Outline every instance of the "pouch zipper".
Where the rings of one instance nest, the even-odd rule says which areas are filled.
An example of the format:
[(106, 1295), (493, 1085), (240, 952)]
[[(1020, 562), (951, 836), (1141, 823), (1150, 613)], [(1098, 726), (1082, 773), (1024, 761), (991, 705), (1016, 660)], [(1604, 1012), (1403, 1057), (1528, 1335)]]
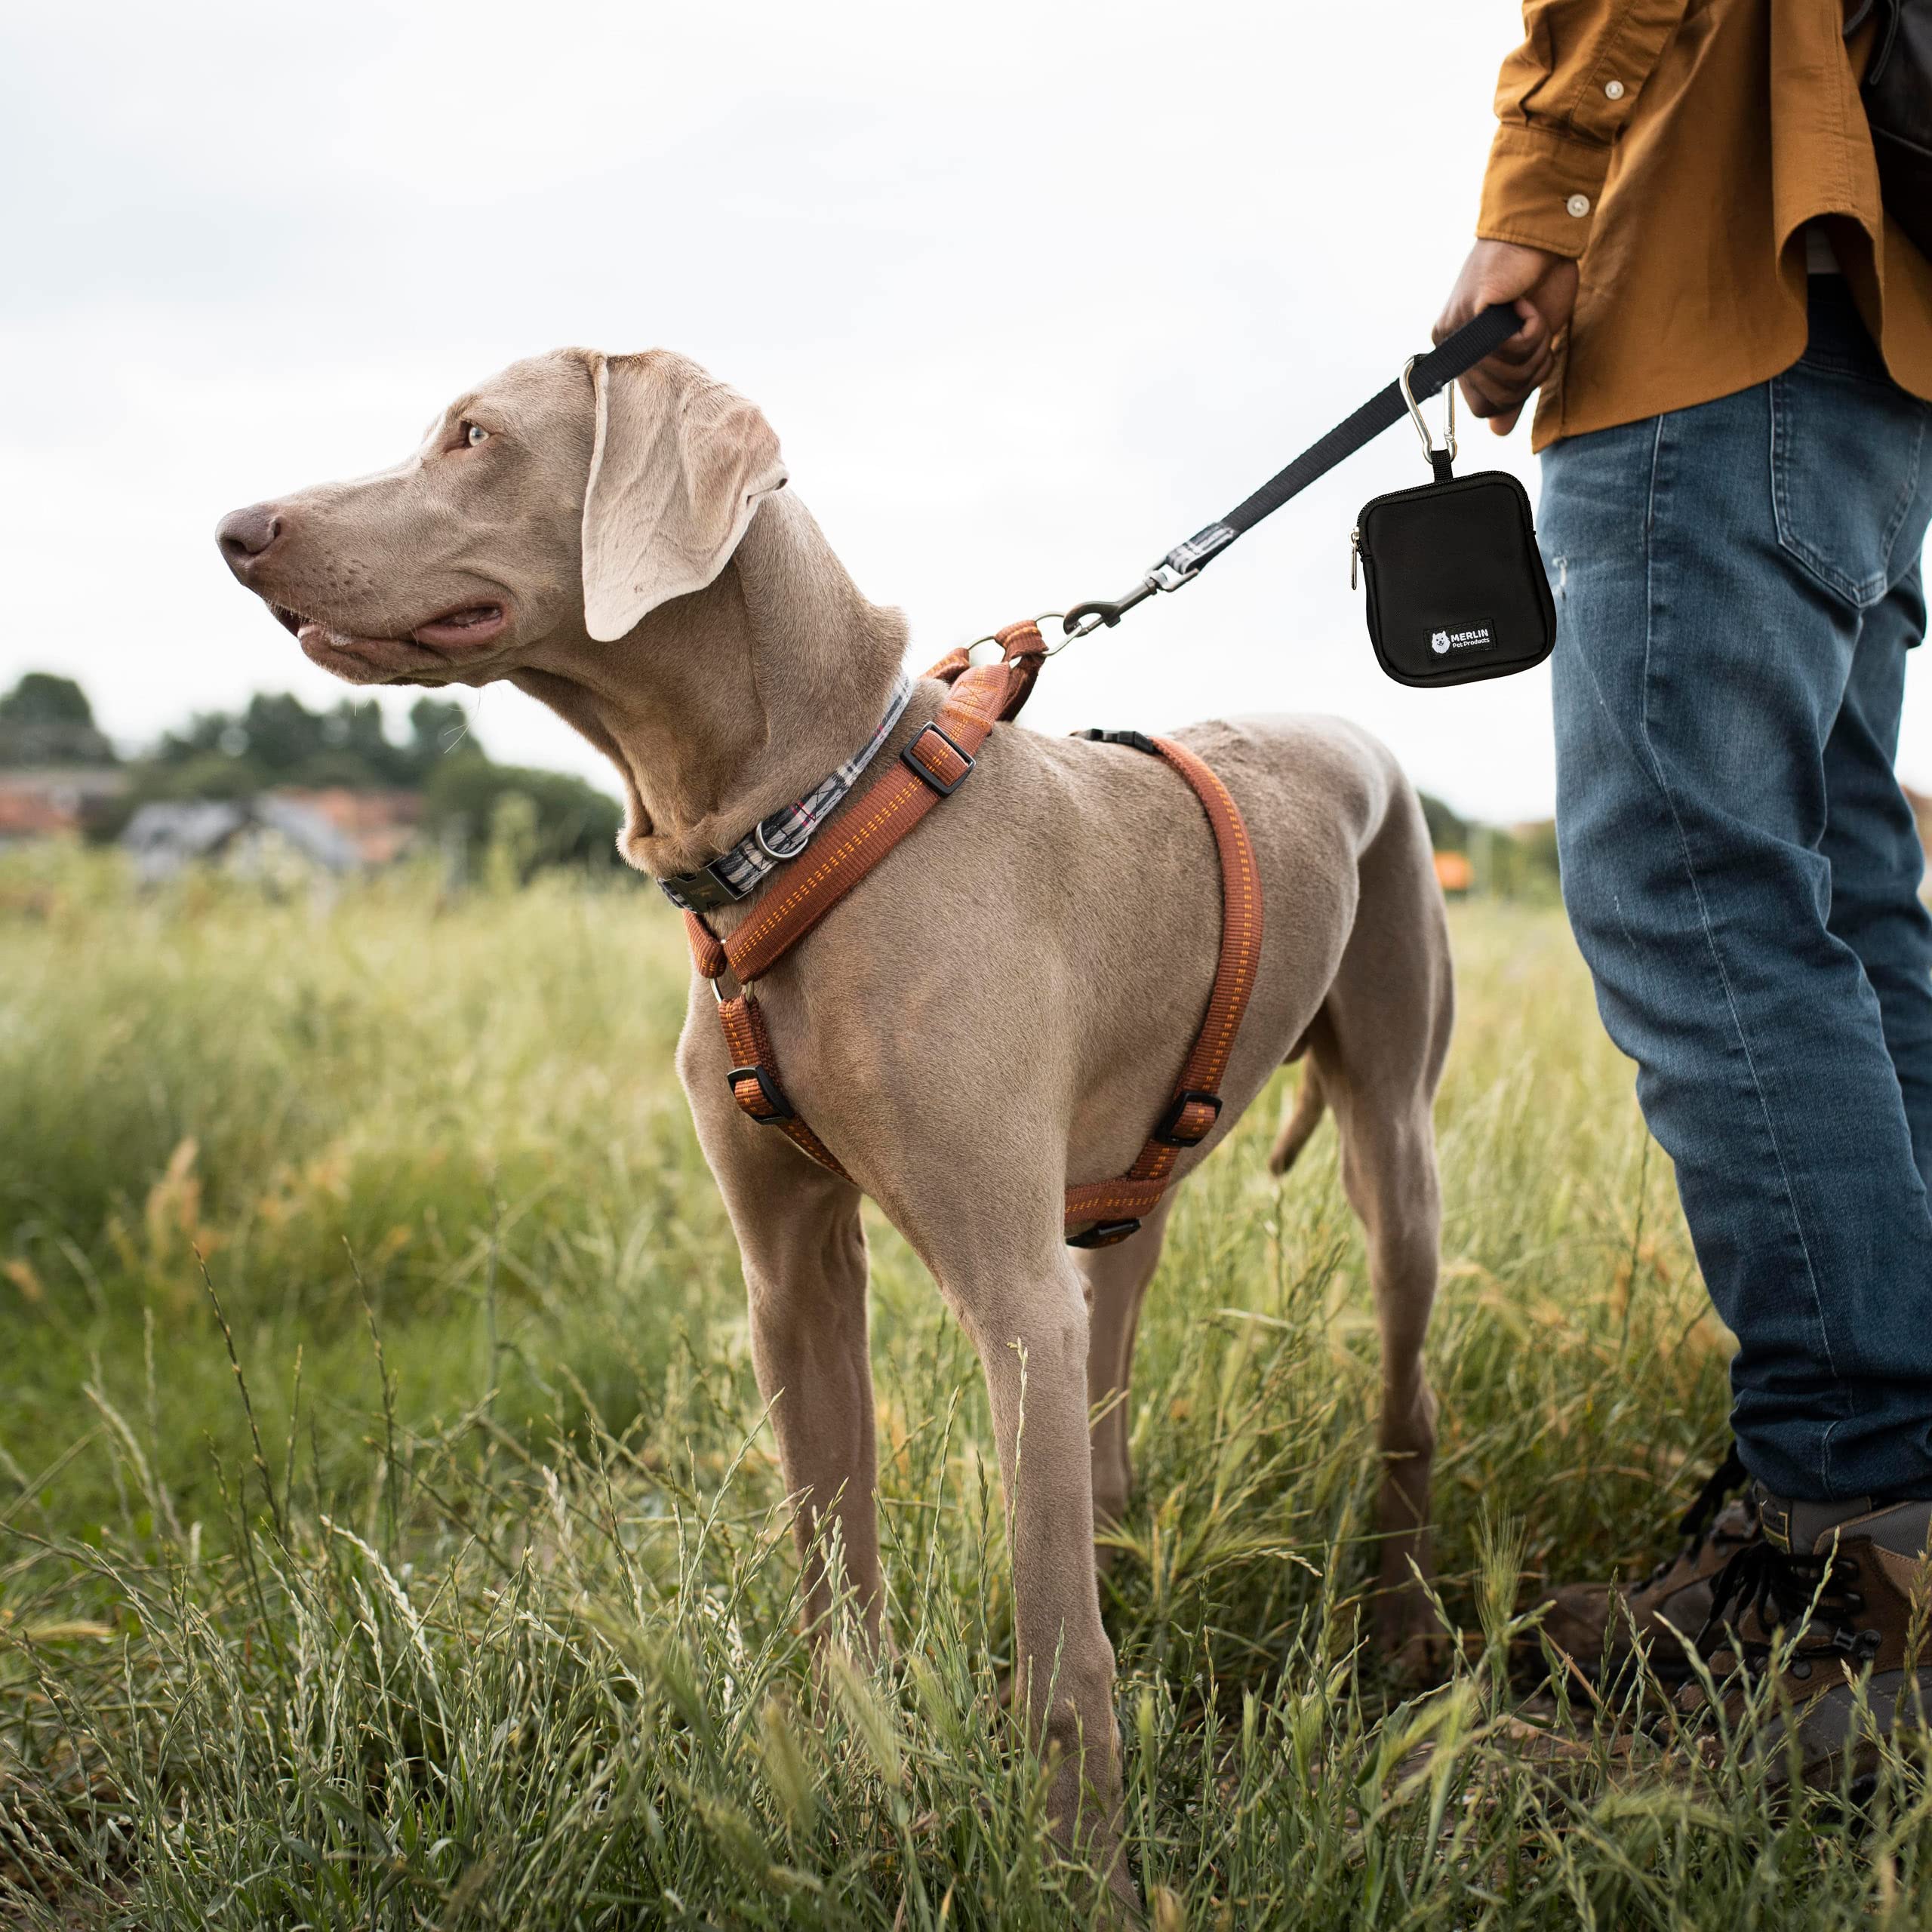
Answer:
[(1351, 555), (1350, 571), (1350, 587), (1352, 591), (1358, 588), (1358, 568), (1364, 555), (1361, 543), (1361, 533), (1358, 527), (1352, 531), (1350, 540)]

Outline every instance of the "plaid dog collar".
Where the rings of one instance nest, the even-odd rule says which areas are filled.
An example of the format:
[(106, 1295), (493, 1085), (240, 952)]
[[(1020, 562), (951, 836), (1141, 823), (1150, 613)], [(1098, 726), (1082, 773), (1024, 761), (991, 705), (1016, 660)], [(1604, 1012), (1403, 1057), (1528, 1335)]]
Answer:
[(747, 897), (779, 864), (798, 857), (833, 808), (846, 796), (879, 750), (906, 709), (912, 688), (911, 678), (902, 670), (897, 678), (883, 718), (868, 742), (802, 798), (768, 815), (733, 848), (704, 866), (685, 874), (658, 880), (660, 888), (673, 904), (688, 911), (703, 912), (736, 903)]

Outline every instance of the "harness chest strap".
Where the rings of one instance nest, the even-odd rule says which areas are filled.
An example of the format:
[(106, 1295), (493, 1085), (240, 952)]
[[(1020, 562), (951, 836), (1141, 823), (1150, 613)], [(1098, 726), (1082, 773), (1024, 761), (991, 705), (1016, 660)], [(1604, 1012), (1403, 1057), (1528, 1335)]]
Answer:
[(739, 1106), (755, 1122), (774, 1125), (811, 1158), (847, 1179), (846, 1171), (793, 1108), (780, 1079), (777, 1057), (751, 984), (778, 961), (942, 799), (962, 783), (995, 722), (1014, 716), (1030, 692), (1046, 651), (1036, 626), (1028, 623), (998, 634), (1004, 657), (996, 663), (974, 667), (964, 649), (951, 653), (928, 673), (952, 687), (934, 718), (903, 749), (896, 764), (834, 819), (780, 887), (772, 888), (749, 920), (721, 941), (698, 913), (688, 909), (684, 919), (697, 970), (714, 986), (728, 970), (742, 989), (732, 999), (718, 996), (719, 1014), (732, 1062), (728, 1080)]
[[(938, 714), (901, 752), (901, 761), (835, 820), (790, 878), (728, 940), (720, 940), (697, 913), (687, 910), (685, 921), (697, 971), (714, 984), (728, 971), (742, 989), (733, 999), (719, 995), (719, 1014), (733, 1063), (728, 1079), (740, 1107), (754, 1121), (776, 1126), (816, 1162), (848, 1179), (846, 1171), (791, 1106), (752, 983), (778, 961), (940, 801), (963, 783), (994, 724), (1013, 718), (1028, 697), (1046, 651), (1035, 624), (1028, 622), (998, 633), (1001, 662), (973, 667), (964, 651), (952, 652), (928, 674), (952, 685)], [(1164, 1115), (1128, 1172), (1116, 1179), (1067, 1188), (1065, 1222), (1070, 1244), (1098, 1247), (1127, 1238), (1164, 1193), (1180, 1151), (1206, 1138), (1220, 1111), (1218, 1090), (1259, 964), (1262, 906), (1258, 871), (1239, 810), (1213, 771), (1183, 746), (1131, 732), (1088, 734), (1159, 756), (1187, 781), (1207, 814), (1215, 838), (1223, 883), (1222, 943), (1207, 1012)]]

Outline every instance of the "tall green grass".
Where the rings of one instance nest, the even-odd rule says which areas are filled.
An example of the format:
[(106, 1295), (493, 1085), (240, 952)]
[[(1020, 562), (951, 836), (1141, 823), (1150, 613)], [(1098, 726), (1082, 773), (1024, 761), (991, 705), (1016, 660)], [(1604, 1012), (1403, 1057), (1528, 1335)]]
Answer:
[[(896, 1657), (875, 1674), (805, 1654), (786, 1503), (747, 1358), (735, 1255), (669, 1069), (685, 974), (678, 928), (650, 893), (562, 881), (449, 902), (407, 873), (322, 901), (272, 902), (211, 878), (137, 899), (106, 861), (14, 857), (0, 869), (0, 1917), (40, 1926), (1060, 1926), (1093, 1918), (1095, 1892), (1046, 1836), (1041, 1772), (998, 1700), (1011, 1638), (1001, 1510), (976, 1364), (903, 1244), (872, 1222), (884, 1535)], [(1184, 1194), (1142, 1330), (1132, 1435), (1140, 1488), (1104, 1593), (1120, 1664), (1130, 1854), (1157, 1926), (1909, 1926), (1932, 1914), (1932, 1799), (1890, 1761), (1866, 1812), (1774, 1803), (1740, 1740), (1717, 1773), (1687, 1778), (1669, 1724), (1632, 1732), (1578, 1687), (1525, 1708), (1503, 1665), (1537, 1579), (1647, 1564), (1723, 1441), (1724, 1339), (1705, 1311), (1663, 1161), (1650, 1148), (1558, 917), (1494, 907), (1457, 914), (1463, 1017), (1439, 1115), (1447, 1205), (1444, 1290), (1429, 1355), (1444, 1415), (1437, 1487), (1443, 1617), (1460, 1634), (1441, 1686), (1388, 1681), (1357, 1641), (1368, 1576), (1375, 1355), (1359, 1246), (1324, 1134), (1283, 1186), (1263, 1167), (1275, 1095)]]

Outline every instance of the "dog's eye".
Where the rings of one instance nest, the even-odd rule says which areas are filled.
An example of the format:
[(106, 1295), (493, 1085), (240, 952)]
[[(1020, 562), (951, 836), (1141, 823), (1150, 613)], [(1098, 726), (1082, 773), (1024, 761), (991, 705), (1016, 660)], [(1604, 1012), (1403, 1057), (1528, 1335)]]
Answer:
[(478, 447), (487, 439), (489, 432), (478, 424), (465, 422), (460, 426), (462, 438), (466, 445), (472, 448)]

